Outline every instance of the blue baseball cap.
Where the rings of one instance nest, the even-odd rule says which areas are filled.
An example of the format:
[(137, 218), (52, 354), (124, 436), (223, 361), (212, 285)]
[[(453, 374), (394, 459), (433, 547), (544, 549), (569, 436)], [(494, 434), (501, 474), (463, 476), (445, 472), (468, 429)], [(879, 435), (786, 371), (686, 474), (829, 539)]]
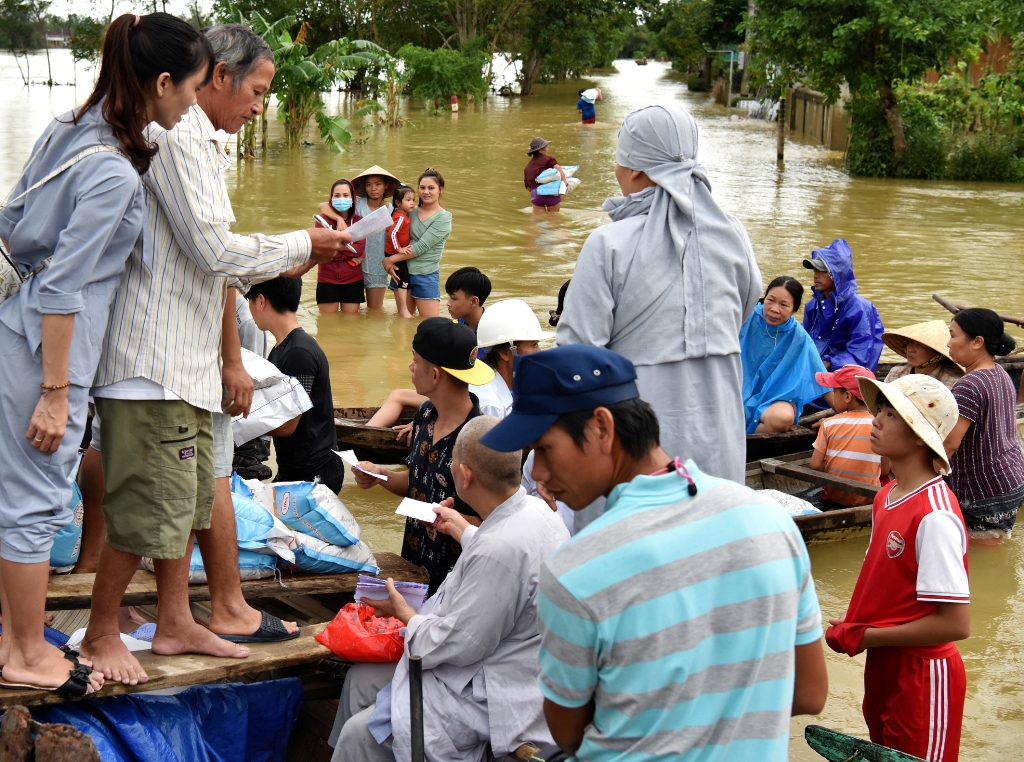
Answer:
[(515, 358), (512, 394), (514, 399), (512, 412), (480, 439), (481, 444), (496, 451), (509, 452), (525, 448), (541, 437), (563, 414), (580, 410), (587, 410), (639, 397), (634, 366), (629, 360), (615, 352), (604, 348), (581, 344), (557, 347), (540, 352)]

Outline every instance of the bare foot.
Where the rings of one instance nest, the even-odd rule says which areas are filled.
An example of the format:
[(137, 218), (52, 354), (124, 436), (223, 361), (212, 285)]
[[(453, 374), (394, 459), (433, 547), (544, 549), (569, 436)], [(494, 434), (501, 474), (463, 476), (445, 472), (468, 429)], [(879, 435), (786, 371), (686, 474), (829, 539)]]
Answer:
[(94, 669), (102, 674), (107, 679), (131, 686), (148, 682), (148, 676), (139, 663), (120, 639), (119, 633), (110, 633), (91, 638), (84, 639), (80, 648), (82, 655), (92, 660)]
[[(10, 656), (10, 639), (4, 640), (0, 634), (0, 669), (6, 664)], [(47, 626), (52, 626), (53, 620), (53, 612), (47, 612), (44, 616), (43, 623)], [(0, 614), (0, 626), (3, 622), (2, 614)], [(81, 661), (88, 666), (92, 665), (86, 661)]]
[(227, 658), (245, 659), (249, 654), (249, 649), (221, 638), (213, 632), (198, 624), (192, 623), (176, 628), (172, 634), (162, 634), (159, 623), (152, 644), (153, 652), (162, 655), (173, 655), (185, 653), (195, 653)]
[[(69, 678), (70, 674), (75, 668), (59, 649), (47, 644), (45, 648), (40, 650), (38, 660), (26, 662), (13, 655), (1, 671), (4, 682), (35, 685), (52, 688), (61, 687)], [(94, 693), (103, 685), (104, 679), (101, 673), (95, 670), (89, 676), (90, 685), (86, 693)]]
[[(246, 604), (243, 610), (238, 612), (225, 612), (215, 607), (210, 618), (209, 629), (219, 635), (252, 635), (259, 627), (262, 621), (262, 615), (260, 611)], [(293, 633), (299, 630), (297, 623), (281, 620), (288, 633)]]
[(119, 607), (118, 616), (118, 627), (119, 631), (125, 634), (130, 634), (148, 622), (136, 612), (132, 606)]

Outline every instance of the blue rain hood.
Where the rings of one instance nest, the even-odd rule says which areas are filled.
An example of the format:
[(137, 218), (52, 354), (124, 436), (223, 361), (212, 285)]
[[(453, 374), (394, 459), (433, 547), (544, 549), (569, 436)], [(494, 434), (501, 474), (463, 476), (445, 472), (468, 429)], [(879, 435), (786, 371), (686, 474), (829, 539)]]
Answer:
[(763, 315), (763, 304), (758, 304), (754, 313), (743, 325), (739, 337), (743, 370), (742, 392), (747, 434), (754, 433), (764, 411), (772, 403), (781, 401), (797, 403), (797, 416), (804, 406), (830, 390), (816, 384), (815, 373), (824, 372), (825, 368), (810, 337), (793, 316), (778, 327), (770, 326)]
[(859, 295), (856, 279), (854, 275), (851, 249), (845, 239), (836, 239), (828, 247), (812, 251), (812, 259), (822, 259), (828, 266), (836, 288), (827, 299), (815, 289), (811, 288), (811, 297), (805, 307), (803, 326), (813, 340), (822, 360), (830, 363), (832, 372), (852, 363), (876, 370), (883, 346), (881, 336), (884, 329), (876, 308), (871, 302)]

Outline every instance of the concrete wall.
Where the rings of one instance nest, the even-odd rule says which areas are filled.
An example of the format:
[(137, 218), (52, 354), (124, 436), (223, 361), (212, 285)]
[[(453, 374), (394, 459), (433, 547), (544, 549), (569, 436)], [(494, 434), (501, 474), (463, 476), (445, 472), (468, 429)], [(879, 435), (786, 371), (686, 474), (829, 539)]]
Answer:
[(845, 110), (841, 101), (830, 105), (826, 105), (822, 94), (805, 87), (796, 87), (789, 91), (787, 98), (787, 117), (789, 131), (792, 136), (818, 143), (831, 150), (846, 152), (848, 146), (851, 117)]

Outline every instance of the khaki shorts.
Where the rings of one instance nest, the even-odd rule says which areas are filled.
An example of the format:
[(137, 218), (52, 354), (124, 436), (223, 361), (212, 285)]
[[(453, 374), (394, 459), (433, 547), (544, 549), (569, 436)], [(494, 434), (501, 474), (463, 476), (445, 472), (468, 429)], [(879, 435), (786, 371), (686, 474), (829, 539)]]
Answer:
[(96, 398), (96, 406), (101, 419), (102, 459), (105, 483), (103, 506), (108, 545), (123, 552), (160, 559), (177, 559), (184, 556), (191, 530), (209, 528), (215, 489), (212, 414), (180, 400), (125, 400)]

